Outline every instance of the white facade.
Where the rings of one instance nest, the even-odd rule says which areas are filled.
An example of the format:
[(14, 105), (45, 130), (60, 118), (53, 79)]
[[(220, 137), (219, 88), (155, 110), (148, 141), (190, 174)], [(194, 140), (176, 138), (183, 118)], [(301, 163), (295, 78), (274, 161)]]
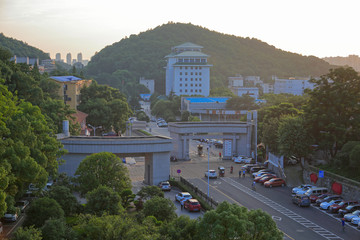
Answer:
[(150, 90), (150, 94), (153, 94), (154, 92), (155, 81), (151, 79), (148, 79), (140, 78), (140, 82), (139, 83), (143, 85), (149, 89)]
[(197, 95), (208, 96), (210, 93), (210, 68), (212, 65), (207, 64), (207, 59), (209, 56), (201, 52), (201, 49), (204, 47), (191, 43), (186, 43), (172, 48), (172, 53), (166, 56), (167, 60), (166, 73), (166, 94), (167, 96), (171, 94), (178, 95)]
[(229, 84), (229, 88), (236, 87), (243, 87), (244, 85), (244, 80), (242, 76), (240, 74), (239, 76), (233, 77), (228, 77)]
[(310, 78), (304, 79), (297, 79), (293, 78), (287, 79), (279, 79), (275, 76), (274, 92), (275, 94), (286, 93), (296, 95), (303, 95), (305, 89), (314, 89), (315, 85), (314, 83), (309, 83)]
[(272, 84), (264, 83), (261, 85), (263, 89), (263, 93), (265, 94), (274, 93), (274, 85)]
[(67, 53), (66, 58), (66, 63), (70, 65), (73, 63), (70, 61), (72, 61), (71, 54), (72, 53)]

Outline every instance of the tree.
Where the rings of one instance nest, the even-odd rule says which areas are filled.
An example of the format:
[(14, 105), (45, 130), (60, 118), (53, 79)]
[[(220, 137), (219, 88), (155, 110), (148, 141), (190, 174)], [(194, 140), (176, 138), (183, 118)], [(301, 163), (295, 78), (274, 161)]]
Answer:
[(24, 222), (24, 226), (29, 226), (33, 225), (38, 228), (44, 225), (45, 221), (49, 219), (60, 219), (64, 217), (64, 212), (61, 207), (56, 201), (56, 200), (49, 198), (45, 197), (43, 198), (39, 198), (32, 202), (32, 203), (27, 211), (27, 217)]
[(264, 124), (262, 132), (262, 142), (266, 145), (267, 149), (275, 154), (279, 153), (278, 152), (278, 135), (279, 119), (275, 118), (268, 120), (267, 124)]
[(255, 99), (252, 97), (248, 95), (244, 95), (240, 97), (239, 96), (235, 96), (227, 100), (226, 105), (226, 109), (237, 110), (253, 110), (258, 108), (258, 107), (255, 102)]
[(159, 187), (155, 186), (145, 186), (144, 188), (143, 186), (137, 194), (141, 199), (145, 200), (150, 199), (157, 196), (163, 198), (164, 196), (164, 194)]
[(310, 154), (311, 150), (311, 145), (313, 142), (307, 131), (302, 117), (296, 117), (288, 116), (281, 119), (277, 133), (278, 137), (279, 148), (280, 154), (289, 157), (294, 156), (299, 159), (306, 157)]
[(167, 222), (162, 224), (159, 231), (162, 237), (162, 239), (167, 240), (181, 240), (186, 239), (190, 240), (195, 239), (196, 233), (197, 233), (197, 229), (198, 221), (194, 219), (190, 219), (190, 217), (185, 215), (182, 215), (170, 222)]
[(350, 166), (356, 171), (358, 172), (356, 173), (360, 173), (359, 168), (360, 170), (360, 144), (358, 145), (356, 145), (353, 149), (350, 154)]
[(170, 200), (166, 198), (156, 196), (144, 202), (144, 207), (143, 212), (145, 216), (152, 216), (156, 217), (157, 220), (164, 221), (170, 221), (176, 218), (176, 216), (177, 216), (175, 212), (176, 208), (171, 200)]
[(360, 106), (358, 103), (360, 100), (360, 78), (357, 72), (350, 68), (342, 68), (331, 69), (329, 73), (316, 80), (312, 80), (315, 84), (316, 88), (309, 92), (310, 97), (305, 109), (305, 114), (306, 124), (310, 130), (316, 141), (322, 150), (326, 151), (332, 158), (335, 157), (342, 145), (351, 140), (359, 140), (360, 128)]
[(225, 87), (217, 87), (215, 88), (211, 88), (210, 92), (210, 96), (215, 97), (234, 97), (234, 94), (229, 88)]
[(33, 226), (29, 226), (31, 227), (26, 228), (28, 227), (22, 228), (23, 227), (18, 228), (13, 237), (12, 238), (12, 239), (17, 240), (43, 240), (41, 231)]
[(108, 187), (104, 186), (99, 186), (99, 187), (87, 193), (86, 197), (87, 201), (86, 207), (85, 208), (86, 212), (99, 216), (101, 216), (105, 213), (107, 213), (111, 215), (115, 215), (121, 213), (119, 212), (123, 210), (123, 208), (121, 204), (121, 198), (118, 193), (115, 192), (115, 191)]
[(127, 169), (119, 158), (115, 155), (111, 153), (107, 152), (101, 152), (86, 157), (80, 164), (74, 175), (78, 175), (77, 180), (80, 185), (80, 190), (82, 194), (84, 194), (92, 190), (97, 188), (102, 185), (112, 188), (115, 192), (119, 193), (123, 190), (131, 187), (131, 183)]
[(72, 229), (67, 226), (64, 219), (50, 219), (45, 222), (41, 229), (43, 239), (50, 240), (59, 240), (76, 239), (75, 234), (72, 230)]
[(133, 202), (135, 197), (136, 197), (136, 194), (133, 194), (132, 190), (130, 189), (126, 189), (124, 190), (120, 193), (121, 201), (122, 201), (122, 205), (124, 208), (128, 208), (129, 207), (131, 202)]
[(79, 204), (76, 198), (72, 193), (68, 187), (62, 186), (54, 185), (56, 186), (53, 186), (49, 193), (49, 197), (56, 200), (59, 204), (63, 210), (66, 216), (68, 216), (76, 213), (79, 207)]
[(240, 207), (234, 204), (231, 204), (227, 202), (223, 202), (214, 210), (212, 210), (205, 213), (203, 218), (200, 220), (197, 235), (200, 239), (220, 239), (224, 240), (231, 239), (254, 239), (259, 240), (278, 239), (278, 240), (282, 239), (282, 232), (278, 230), (276, 224), (268, 214), (260, 210), (253, 210), (249, 211), (244, 207)]

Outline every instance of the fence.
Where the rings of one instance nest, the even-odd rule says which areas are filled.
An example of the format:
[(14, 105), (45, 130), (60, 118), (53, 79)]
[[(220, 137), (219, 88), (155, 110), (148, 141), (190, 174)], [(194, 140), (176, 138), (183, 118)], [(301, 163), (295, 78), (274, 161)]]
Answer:
[(199, 189), (191, 183), (182, 177), (175, 176), (177, 177), (171, 177), (175, 180), (179, 181), (185, 185), (186, 186), (190, 188), (191, 190), (192, 191), (203, 200), (207, 202), (211, 207), (216, 206), (214, 207), (218, 206), (219, 203), (214, 200), (210, 197), (208, 197), (206, 193), (204, 193)]

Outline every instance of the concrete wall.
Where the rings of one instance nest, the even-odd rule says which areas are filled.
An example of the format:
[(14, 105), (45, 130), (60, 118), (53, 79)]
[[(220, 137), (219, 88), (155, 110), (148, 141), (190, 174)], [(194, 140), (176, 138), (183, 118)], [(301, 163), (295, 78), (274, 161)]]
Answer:
[[(324, 178), (320, 179), (320, 177), (315, 185), (322, 187), (325, 187), (331, 190), (332, 184), (335, 182), (342, 184), (342, 195), (344, 199), (351, 200), (356, 200), (360, 201), (360, 183), (332, 173), (324, 171)], [(317, 167), (308, 166), (303, 172), (303, 178), (305, 183), (313, 184), (315, 184), (310, 181), (310, 173), (314, 173), (318, 175), (320, 169), (316, 168)]]

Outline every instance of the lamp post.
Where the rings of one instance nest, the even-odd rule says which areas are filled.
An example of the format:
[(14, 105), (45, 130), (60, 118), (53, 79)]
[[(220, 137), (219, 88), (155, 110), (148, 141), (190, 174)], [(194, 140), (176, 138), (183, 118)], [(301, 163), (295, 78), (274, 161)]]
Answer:
[(208, 183), (207, 196), (209, 200), (209, 175), (210, 177), (209, 168), (209, 151), (211, 147), (211, 146), (209, 143), (207, 146), (208, 160), (208, 178), (207, 181)]
[(101, 126), (96, 126), (98, 127), (93, 126), (90, 124), (87, 125), (92, 128), (94, 133), (94, 135), (95, 137), (96, 129), (100, 129), (103, 127)]

